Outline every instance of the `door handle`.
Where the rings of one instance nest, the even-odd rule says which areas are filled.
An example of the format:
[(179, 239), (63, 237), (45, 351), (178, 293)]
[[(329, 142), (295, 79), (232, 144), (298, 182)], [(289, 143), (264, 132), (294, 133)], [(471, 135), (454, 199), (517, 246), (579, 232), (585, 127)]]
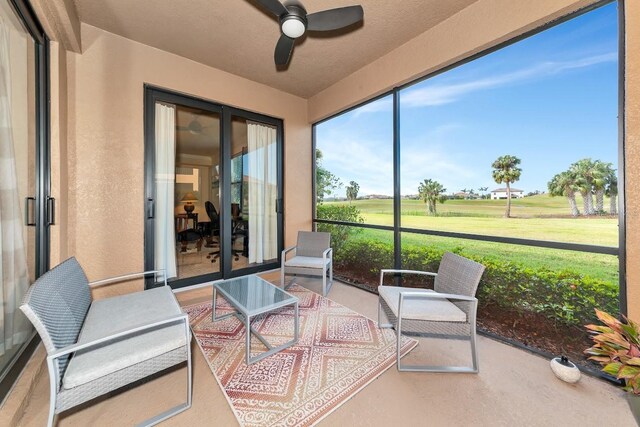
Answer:
[(153, 219), (155, 215), (154, 208), (155, 205), (154, 200), (153, 198), (148, 198), (147, 200), (146, 207), (146, 211), (147, 219)]
[[(36, 226), (35, 217), (35, 197), (25, 197), (25, 225), (28, 226)], [(30, 221), (30, 212), (33, 212), (33, 215), (31, 216), (34, 220)], [(32, 207), (33, 205), (33, 209), (29, 209)]]
[(51, 197), (47, 197), (47, 225), (55, 225), (55, 198)]

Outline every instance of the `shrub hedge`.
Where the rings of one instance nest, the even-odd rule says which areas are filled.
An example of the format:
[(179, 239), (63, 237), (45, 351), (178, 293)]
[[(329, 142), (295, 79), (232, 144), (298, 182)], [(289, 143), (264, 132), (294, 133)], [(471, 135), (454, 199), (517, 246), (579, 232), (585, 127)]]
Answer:
[[(342, 221), (354, 223), (362, 223), (364, 222), (359, 209), (354, 206), (348, 205), (331, 205), (317, 204), (317, 218), (338, 221)], [(362, 229), (351, 226), (331, 224), (318, 223), (316, 229), (322, 232), (330, 232), (331, 236), (332, 246), (334, 253), (341, 252), (342, 247), (349, 237), (358, 234)]]
[[(618, 313), (618, 285), (609, 283), (583, 275), (575, 271), (555, 271), (548, 269), (535, 269), (505, 260), (476, 256), (472, 253), (467, 253), (460, 247), (453, 251), (487, 266), (477, 293), (480, 303), (500, 307), (518, 312), (530, 311), (541, 314), (561, 324), (572, 325), (582, 325), (595, 321), (594, 307), (610, 313)], [(371, 289), (375, 290), (379, 280), (379, 269), (393, 266), (393, 244), (373, 239), (349, 238), (348, 233), (342, 236), (338, 250), (334, 249), (334, 262), (336, 270), (354, 278), (367, 281)], [(403, 268), (427, 271), (436, 271), (444, 251), (436, 247), (403, 245), (402, 258)], [(418, 284), (405, 279), (405, 287)]]

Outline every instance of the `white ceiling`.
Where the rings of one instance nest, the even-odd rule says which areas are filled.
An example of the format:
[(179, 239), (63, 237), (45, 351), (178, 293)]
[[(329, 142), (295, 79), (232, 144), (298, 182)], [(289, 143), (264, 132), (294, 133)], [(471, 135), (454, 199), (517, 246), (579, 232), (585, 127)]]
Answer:
[(352, 31), (332, 37), (304, 37), (297, 41), (288, 69), (279, 72), (275, 67), (273, 57), (275, 45), (280, 35), (277, 18), (264, 10), (253, 0), (75, 0), (80, 20), (88, 24), (125, 37), (270, 86), (306, 98), (312, 96), (465, 8), (477, 0), (303, 0), (308, 13), (360, 3), (364, 9), (364, 23)]

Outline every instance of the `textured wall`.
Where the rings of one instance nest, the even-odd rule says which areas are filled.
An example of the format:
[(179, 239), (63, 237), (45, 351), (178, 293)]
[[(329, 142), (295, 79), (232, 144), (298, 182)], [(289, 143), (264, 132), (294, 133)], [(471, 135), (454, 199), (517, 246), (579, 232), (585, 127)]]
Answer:
[(311, 189), (309, 178), (311, 168), (310, 127), (307, 123), (305, 100), (268, 87), (82, 24), (83, 55), (68, 53), (68, 183), (69, 253), (75, 255), (86, 269), (90, 280), (116, 274), (143, 270), (144, 189), (143, 84), (148, 83), (284, 119), (285, 133), (285, 236), (287, 245), (294, 241), (297, 229), (311, 229)]
[(638, 322), (640, 321), (640, 235), (638, 231), (640, 227), (640, 0), (626, 0), (625, 5), (626, 44), (625, 95), (625, 140), (626, 174), (625, 181), (627, 257), (626, 263), (627, 273), (627, 301), (629, 317)]
[(56, 224), (50, 228), (51, 243), (50, 248), (50, 263), (53, 267), (69, 257), (68, 244), (68, 190), (69, 186), (68, 175), (67, 136), (67, 81), (66, 64), (67, 52), (56, 42), (50, 42), (50, 79), (51, 85), (50, 89), (51, 99), (50, 109), (51, 121), (51, 162), (53, 166), (51, 172), (51, 194), (56, 200)]

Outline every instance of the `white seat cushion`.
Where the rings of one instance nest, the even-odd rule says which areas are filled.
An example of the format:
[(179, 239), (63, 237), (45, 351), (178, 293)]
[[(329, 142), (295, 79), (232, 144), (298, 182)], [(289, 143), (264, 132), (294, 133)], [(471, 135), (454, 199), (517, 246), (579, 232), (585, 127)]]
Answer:
[[(285, 261), (285, 266), (288, 267), (318, 268), (319, 269), (323, 268), (323, 258), (310, 257), (302, 256), (295, 256), (290, 259)], [(327, 258), (325, 264), (329, 264), (331, 260)]]
[[(76, 352), (70, 361), (63, 379), (63, 386), (67, 389), (73, 388), (132, 365), (148, 360), (186, 345), (186, 341), (184, 323), (162, 327), (95, 348)], [(174, 314), (180, 314), (181, 310), (170, 288), (166, 286), (153, 289), (96, 301), (91, 305), (79, 337), (78, 342), (85, 343), (111, 334), (165, 318)]]
[[(424, 299), (406, 298), (403, 302), (402, 315), (402, 319), (434, 321), (461, 322), (466, 322), (467, 318), (466, 313), (459, 309), (456, 305), (445, 299)], [(389, 286), (379, 286), (378, 289), (379, 294), (384, 300), (397, 318), (398, 312), (399, 296), (401, 292), (411, 292), (434, 293), (434, 290)]]

